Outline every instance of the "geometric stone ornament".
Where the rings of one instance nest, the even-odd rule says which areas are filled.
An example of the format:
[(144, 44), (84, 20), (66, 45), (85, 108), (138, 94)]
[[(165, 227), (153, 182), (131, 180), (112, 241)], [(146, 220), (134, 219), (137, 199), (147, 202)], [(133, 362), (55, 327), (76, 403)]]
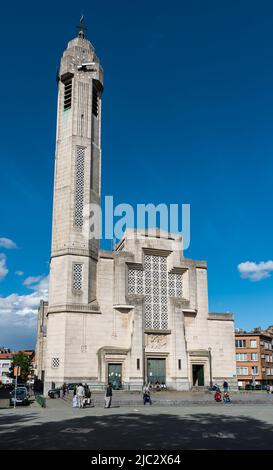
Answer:
[(145, 295), (144, 302), (144, 307), (145, 329), (168, 330), (168, 297), (182, 297), (183, 289), (182, 274), (168, 272), (167, 267), (167, 257), (163, 256), (144, 254), (144, 270), (140, 269), (135, 269), (129, 268), (128, 273), (128, 294)]

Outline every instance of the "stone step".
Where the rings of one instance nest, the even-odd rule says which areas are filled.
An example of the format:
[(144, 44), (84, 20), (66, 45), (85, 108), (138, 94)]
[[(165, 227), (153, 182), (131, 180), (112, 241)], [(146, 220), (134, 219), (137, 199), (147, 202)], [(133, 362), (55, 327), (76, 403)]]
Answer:
[[(193, 405), (211, 405), (220, 406), (224, 402), (216, 403), (211, 395), (210, 397), (197, 400), (193, 398), (189, 400), (166, 400), (152, 399), (152, 406), (165, 407), (171, 406), (178, 407), (182, 406), (185, 407)], [(143, 407), (144, 405), (142, 399), (137, 400), (135, 399), (129, 399), (119, 400), (118, 397), (114, 397), (112, 401), (112, 406), (115, 407)], [(267, 404), (272, 406), (273, 400), (255, 400), (241, 399), (238, 397), (231, 397), (232, 403), (230, 404), (247, 404), (245, 405), (254, 404)], [(100, 408), (104, 407), (104, 400), (98, 398), (96, 399), (92, 399), (92, 405), (86, 407), (87, 409), (95, 406)], [(72, 400), (63, 399), (60, 401), (66, 402), (66, 405), (72, 405)], [(149, 406), (148, 402), (145, 406)], [(229, 406), (226, 403), (225, 406)]]
[(209, 387), (205, 386), (193, 386), (191, 390), (191, 391), (196, 392), (201, 392), (203, 393), (209, 391)]

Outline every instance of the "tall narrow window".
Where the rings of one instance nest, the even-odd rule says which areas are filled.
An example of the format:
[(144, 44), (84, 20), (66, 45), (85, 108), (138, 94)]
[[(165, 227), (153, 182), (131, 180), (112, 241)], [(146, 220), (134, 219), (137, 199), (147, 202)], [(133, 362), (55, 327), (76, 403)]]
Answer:
[(85, 147), (76, 147), (76, 157), (75, 180), (75, 199), (74, 222), (75, 227), (82, 227), (83, 223), (83, 217), (84, 195), (84, 174), (85, 152)]
[(258, 375), (259, 371), (258, 373), (258, 366), (252, 366), (252, 375)]
[(66, 110), (71, 108), (72, 100), (72, 79), (69, 79), (64, 82), (64, 108), (62, 109)]
[(83, 265), (80, 263), (74, 263), (73, 266), (73, 289), (76, 290), (81, 290), (82, 288), (82, 279)]
[(181, 359), (178, 359), (178, 369), (181, 370)]
[(140, 368), (140, 360), (141, 359), (137, 358), (137, 370), (141, 369)]
[(95, 84), (93, 83), (92, 100), (92, 114), (96, 116), (96, 117), (98, 116), (99, 102), (99, 94), (98, 89), (97, 89)]

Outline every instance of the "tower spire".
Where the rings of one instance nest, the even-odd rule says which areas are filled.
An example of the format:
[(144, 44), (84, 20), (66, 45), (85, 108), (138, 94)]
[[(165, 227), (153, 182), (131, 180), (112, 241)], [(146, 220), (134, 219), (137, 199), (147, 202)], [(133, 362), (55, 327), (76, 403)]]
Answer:
[(78, 36), (82, 38), (85, 38), (85, 32), (87, 29), (84, 25), (84, 16), (82, 12), (80, 20), (80, 24), (77, 27), (79, 30)]

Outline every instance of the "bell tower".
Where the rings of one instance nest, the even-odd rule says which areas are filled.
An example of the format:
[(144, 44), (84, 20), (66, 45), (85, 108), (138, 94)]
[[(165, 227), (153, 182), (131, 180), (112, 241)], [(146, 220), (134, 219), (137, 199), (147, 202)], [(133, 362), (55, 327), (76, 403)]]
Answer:
[[(46, 381), (63, 382), (67, 374), (65, 368), (68, 343), (66, 335), (68, 317), (72, 312), (76, 319), (75, 326), (84, 322), (84, 315), (99, 312), (99, 306), (97, 302), (96, 284), (99, 241), (94, 239), (88, 239), (84, 231), (84, 209), (90, 204), (100, 204), (101, 186), (101, 100), (103, 88), (103, 72), (93, 46), (85, 36), (85, 28), (81, 17), (78, 36), (70, 41), (62, 57), (57, 78), (58, 88), (57, 120), (53, 212), (48, 315)], [(82, 343), (78, 348), (85, 348)]]

